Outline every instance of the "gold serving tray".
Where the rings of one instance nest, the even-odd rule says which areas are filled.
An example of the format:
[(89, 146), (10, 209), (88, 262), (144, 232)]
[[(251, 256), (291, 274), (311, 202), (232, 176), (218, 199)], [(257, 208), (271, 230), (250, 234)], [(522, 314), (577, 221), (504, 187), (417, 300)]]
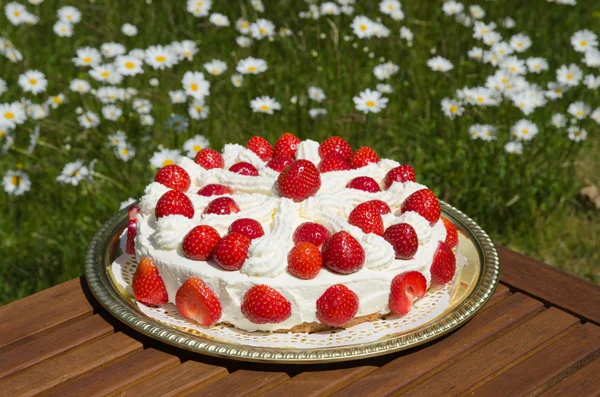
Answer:
[(148, 317), (140, 312), (131, 296), (113, 281), (110, 269), (111, 264), (120, 253), (119, 238), (128, 221), (127, 209), (121, 210), (101, 227), (88, 246), (85, 262), (85, 274), (89, 287), (102, 306), (122, 322), (144, 334), (168, 344), (199, 353), (238, 360), (271, 363), (322, 363), (354, 360), (376, 356), (411, 348), (430, 341), (454, 330), (470, 319), (487, 301), (493, 293), (499, 280), (499, 262), (498, 255), (488, 235), (471, 219), (460, 211), (440, 200), (443, 214), (458, 227), (461, 252), (467, 257), (468, 265), (463, 267), (457, 278), (449, 306), (443, 313), (431, 321), (407, 332), (390, 335), (372, 342), (332, 347), (307, 349), (291, 348), (256, 347), (219, 341), (199, 333), (168, 325)]

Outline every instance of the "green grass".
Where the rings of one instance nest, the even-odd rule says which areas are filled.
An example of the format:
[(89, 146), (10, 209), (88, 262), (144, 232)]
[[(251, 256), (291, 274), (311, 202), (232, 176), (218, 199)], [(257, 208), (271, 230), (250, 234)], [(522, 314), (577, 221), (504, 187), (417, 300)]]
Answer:
[[(333, 134), (344, 136), (355, 147), (370, 145), (381, 155), (414, 165), (420, 182), (430, 186), (440, 197), (472, 216), (496, 241), (592, 281), (600, 282), (598, 245), (600, 230), (598, 213), (578, 201), (576, 195), (584, 177), (600, 184), (598, 126), (591, 119), (582, 123), (590, 135), (585, 143), (575, 143), (549, 124), (552, 113), (566, 113), (567, 105), (580, 99), (595, 108), (600, 106), (600, 92), (578, 87), (527, 117), (505, 100), (501, 106), (487, 109), (468, 106), (463, 116), (451, 121), (440, 112), (440, 101), (462, 87), (482, 85), (495, 68), (469, 60), (466, 53), (473, 45), (485, 46), (471, 37), (472, 31), (441, 13), (441, 2), (402, 2), (406, 20), (398, 23), (378, 12), (378, 1), (358, 1), (356, 13), (381, 18), (391, 32), (390, 39), (348, 40), (352, 17), (340, 15), (316, 20), (298, 19), (298, 12), (308, 8), (304, 1), (265, 1), (266, 12), (258, 15), (247, 1), (215, 2), (211, 11), (226, 14), (233, 23), (238, 18), (266, 18), (295, 32), (292, 37), (256, 42), (249, 48), (238, 48), (235, 27), (218, 28), (186, 12), (184, 2), (101, 1), (73, 2), (84, 14), (72, 38), (58, 38), (52, 31), (57, 8), (70, 2), (47, 0), (38, 7), (28, 5), (28, 9), (40, 17), (38, 25), (14, 27), (0, 15), (0, 35), (10, 39), (23, 54), (23, 62), (13, 64), (0, 57), (0, 73), (10, 89), (0, 97), (1, 104), (26, 97), (38, 103), (62, 91), (68, 101), (44, 120), (28, 121), (16, 130), (16, 144), (0, 161), (0, 175), (19, 166), (32, 178), (32, 191), (16, 198), (0, 192), (0, 303), (6, 303), (81, 274), (85, 249), (96, 229), (129, 197), (139, 197), (153, 176), (148, 160), (159, 144), (180, 150), (184, 141), (195, 134), (204, 134), (218, 150), (225, 142), (245, 142), (251, 135), (262, 135), (273, 142), (285, 131), (319, 141)], [(120, 86), (138, 88), (138, 97), (152, 100), (155, 126), (142, 128), (130, 102), (123, 104), (124, 116), (117, 122), (103, 120), (98, 128), (85, 130), (78, 125), (75, 110), (78, 106), (101, 114), (101, 103), (89, 94), (81, 96), (68, 90), (69, 80), (81, 77), (100, 87), (84, 70), (71, 64), (77, 48), (86, 45), (98, 48), (103, 42), (118, 41), (129, 50), (186, 39), (197, 41), (200, 51), (191, 62), (183, 61), (171, 69), (158, 72), (145, 65), (143, 76), (126, 77)], [(504, 2), (479, 2), (487, 14), (483, 21), (499, 21), (507, 15), (516, 19), (516, 29), (497, 28), (506, 39), (518, 31), (529, 35), (534, 45), (522, 57), (545, 56), (551, 69), (540, 75), (527, 75), (528, 81), (543, 85), (556, 78), (555, 71), (561, 64), (578, 63), (586, 73), (600, 74), (580, 64), (581, 55), (570, 47), (570, 35), (583, 28), (593, 29), (600, 35), (600, 3), (580, 0), (576, 7), (552, 4), (542, 0), (512, 0)], [(181, 76), (188, 70), (203, 71), (211, 83), (210, 114), (208, 120), (191, 120), (188, 131), (176, 133), (164, 126), (171, 113), (186, 115), (187, 105), (171, 105), (167, 91), (181, 88)], [(354, 110), (352, 96), (379, 83), (371, 71), (381, 58), (398, 64), (401, 71), (388, 82), (395, 88), (385, 111), (368, 117)], [(523, 117), (537, 123), (541, 133), (526, 145), (522, 156), (505, 154), (503, 146), (509, 139), (509, 127)], [(94, 181), (74, 187), (57, 184), (56, 178), (65, 163), (81, 158), (87, 162), (98, 159)], [(255, 76), (246, 76), (243, 88), (234, 88), (229, 80), (237, 62), (250, 55), (268, 61), (269, 71)], [(107, 135), (121, 128), (138, 153), (130, 163), (120, 162), (106, 145)], [(36, 97), (22, 92), (16, 82), (20, 73), (37, 68), (48, 77), (48, 91)], [(283, 109), (272, 116), (250, 112), (249, 101), (259, 95), (276, 97)], [(491, 143), (470, 139), (467, 128), (474, 123), (488, 123), (499, 127), (499, 138)], [(291, 96), (304, 95), (311, 84), (324, 88), (328, 100), (319, 105), (290, 103)], [(425, 66), (433, 51), (454, 63), (454, 70), (442, 75)], [(215, 58), (227, 62), (228, 70), (220, 77), (209, 76), (201, 65)], [(34, 153), (26, 155), (30, 131), (38, 124), (42, 133)], [(407, 26), (416, 34), (412, 48), (397, 36), (400, 26)], [(308, 116), (309, 107), (326, 107), (329, 116), (313, 120)], [(136, 37), (126, 37), (119, 29), (127, 21), (140, 29)], [(151, 87), (147, 81), (154, 76), (160, 80), (159, 87)]]

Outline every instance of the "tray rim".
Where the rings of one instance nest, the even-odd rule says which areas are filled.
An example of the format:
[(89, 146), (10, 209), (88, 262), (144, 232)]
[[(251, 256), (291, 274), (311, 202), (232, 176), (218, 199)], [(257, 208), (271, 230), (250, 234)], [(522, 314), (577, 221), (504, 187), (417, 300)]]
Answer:
[(500, 266), (498, 254), (490, 238), (476, 222), (456, 208), (440, 200), (441, 210), (451, 218), (465, 231), (477, 250), (482, 266), (477, 284), (471, 293), (452, 310), (433, 320), (423, 327), (388, 339), (348, 346), (306, 349), (256, 347), (230, 344), (203, 338), (168, 326), (150, 318), (132, 308), (115, 289), (110, 281), (106, 266), (106, 257), (109, 253), (109, 248), (118, 246), (115, 241), (125, 226), (127, 218), (127, 208), (118, 212), (102, 225), (91, 241), (86, 251), (85, 264), (85, 277), (92, 293), (101, 305), (115, 317), (122, 322), (141, 333), (164, 343), (191, 351), (212, 356), (252, 362), (273, 363), (304, 364), (327, 363), (362, 359), (391, 353), (411, 348), (438, 338), (458, 328), (474, 316), (490, 298), (495, 290), (499, 281)]

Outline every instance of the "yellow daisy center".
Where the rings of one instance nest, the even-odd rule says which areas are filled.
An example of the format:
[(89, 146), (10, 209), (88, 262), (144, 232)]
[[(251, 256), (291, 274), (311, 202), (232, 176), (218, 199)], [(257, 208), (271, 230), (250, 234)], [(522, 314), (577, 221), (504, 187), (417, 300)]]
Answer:
[(6, 134), (7, 133), (3, 130), (0, 130), (0, 138), (5, 136)]
[(501, 79), (502, 83), (508, 83), (509, 79), (505, 77)]
[(579, 116), (583, 116), (584, 112), (581, 110), (577, 111), (576, 110), (576, 114)]
[(195, 109), (197, 112), (201, 112), (203, 110), (203, 106), (201, 105), (197, 105), (196, 104)]
[(477, 102), (482, 103), (485, 101), (484, 97), (479, 96), (479, 97), (476, 98)]
[(68, 15), (65, 17), (69, 20), (73, 19), (72, 18), (72, 15)]
[(129, 152), (129, 150), (127, 148), (123, 148), (122, 150), (121, 148), (121, 152), (123, 155), (127, 155)]
[(195, 145), (193, 146), (193, 150), (194, 152), (198, 152), (202, 149), (200, 145)]
[(516, 67), (512, 66), (508, 69), (512, 72), (516, 72), (517, 71)]
[(583, 47), (587, 46), (587, 41), (583, 40), (580, 42), (581, 47), (582, 46)]
[(4, 114), (4, 116), (5, 118), (11, 120), (9, 119), (13, 119), (15, 117), (13, 113), (9, 111)]
[(14, 16), (18, 17), (19, 15), (20, 17), (20, 12), (18, 11), (14, 11)]
[(526, 129), (522, 129), (522, 133), (523, 135), (527, 135), (529, 133), (528, 129), (524, 128)]
[(388, 5), (388, 9), (391, 10), (393, 10), (393, 5), (389, 4), (391, 5)]
[(60, 104), (62, 103), (62, 99), (58, 96), (54, 96), (53, 98), (52, 96), (52, 101), (56, 104)]
[(126, 62), (125, 63), (125, 67), (128, 69), (133, 69), (135, 66), (134, 62), (128, 61)]
[(458, 111), (458, 107), (454, 105), (452, 105), (449, 110), (450, 110), (451, 113), (456, 113)]
[(101, 77), (108, 77), (110, 76), (110, 72), (106, 71), (104, 71), (101, 73)]
[(562, 92), (562, 90), (560, 89), (555, 89), (555, 93), (557, 94), (561, 94)]
[(30, 78), (29, 81), (31, 85), (35, 85), (37, 84), (37, 80), (33, 78)]
[(197, 91), (198, 89), (198, 85), (195, 83), (191, 83), (190, 87), (192, 91)]
[(265, 104), (261, 106), (260, 105), (260, 110), (265, 111), (271, 110), (269, 109), (271, 108), (267, 105)]
[(567, 80), (572, 80), (574, 76), (572, 75), (574, 74), (568, 73), (566, 76)]
[(19, 186), (22, 178), (18, 176), (12, 176), (11, 181), (11, 183), (15, 186)]
[(490, 32), (489, 31), (488, 29), (483, 29), (479, 32), (483, 35), (484, 35)]
[(161, 63), (166, 61), (166, 57), (162, 55), (158, 55), (160, 56), (156, 56), (156, 58), (155, 58), (157, 62), (161, 62)]
[(212, 73), (215, 75), (221, 74), (220, 73), (219, 69), (215, 68), (213, 68)]
[(521, 48), (522, 46), (523, 48), (523, 43), (519, 42), (518, 44), (517, 42), (517, 47)]
[(363, 24), (362, 23), (359, 27), (359, 28), (361, 31), (365, 31), (367, 30), (367, 26)]
[(187, 57), (191, 55), (191, 52), (187, 50), (183, 52), (183, 54), (186, 58)]
[(249, 26), (247, 22), (243, 22), (241, 25), (241, 27), (245, 29), (249, 27), (247, 26)]
[(366, 101), (366, 105), (369, 107), (371, 107), (375, 106), (375, 101), (371, 100), (367, 100), (369, 101)]
[(174, 164), (174, 161), (171, 159), (167, 159), (163, 161), (162, 165), (163, 167), (165, 166)]
[(92, 61), (91, 57), (87, 56), (89, 57), (86, 57), (83, 59), (84, 63), (88, 64), (92, 62)]
[(246, 69), (250, 72), (253, 72), (257, 70), (258, 69), (254, 66), (250, 66)]
[(262, 34), (265, 34), (266, 33), (266, 29), (264, 28), (259, 28), (259, 32)]

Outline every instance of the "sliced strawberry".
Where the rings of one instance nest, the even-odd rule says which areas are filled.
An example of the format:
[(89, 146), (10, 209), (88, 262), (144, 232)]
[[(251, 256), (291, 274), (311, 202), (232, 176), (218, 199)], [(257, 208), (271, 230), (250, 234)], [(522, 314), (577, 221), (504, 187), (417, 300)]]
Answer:
[(308, 242), (313, 244), (319, 248), (321, 248), (326, 241), (331, 237), (331, 233), (323, 225), (311, 222), (305, 222), (298, 226), (293, 235), (293, 240), (294, 244), (298, 244), (302, 242)]
[(273, 157), (287, 156), (296, 159), (296, 152), (298, 145), (302, 141), (294, 135), (290, 133), (284, 133), (275, 144)]
[(394, 249), (397, 259), (401, 259), (405, 260), (413, 258), (418, 249), (418, 237), (413, 227), (407, 223), (401, 223), (390, 226), (386, 229), (383, 236), (386, 241), (391, 244)]
[(318, 247), (311, 243), (307, 242), (301, 242), (293, 247), (290, 251), (287, 258), (288, 262), (287, 270), (293, 275), (301, 279), (312, 279), (316, 277), (321, 270), (323, 262), (321, 253)]
[(352, 149), (349, 143), (344, 139), (338, 136), (331, 136), (321, 143), (318, 150), (320, 157), (323, 158), (330, 155), (335, 154), (339, 156), (346, 161), (349, 159), (352, 154)]
[(193, 277), (186, 280), (181, 286), (177, 292), (176, 297), (176, 306), (179, 313), (184, 317), (195, 321), (203, 326), (209, 326), (217, 322), (220, 318), (222, 314), (222, 309), (219, 300), (210, 287), (197, 277)]
[(199, 225), (190, 230), (183, 240), (182, 249), (186, 257), (193, 260), (201, 261), (205, 261), (211, 258), (213, 249), (220, 240), (220, 236), (216, 229), (207, 225)]
[(191, 184), (191, 180), (189, 174), (181, 167), (175, 164), (171, 164), (164, 167), (159, 170), (156, 175), (154, 181), (162, 184), (167, 187), (171, 189), (176, 190), (183, 192), (187, 191)]
[(140, 207), (135, 205), (129, 206), (128, 215), (127, 240), (126, 241), (126, 253), (130, 255), (135, 255), (135, 239), (137, 235), (137, 216), (140, 211)]
[(248, 255), (248, 251), (251, 241), (250, 239), (241, 233), (234, 232), (228, 234), (219, 241), (213, 250), (213, 256), (215, 260), (223, 269), (232, 271), (235, 270), (239, 270), (242, 266)]
[(242, 314), (251, 322), (256, 324), (279, 323), (284, 321), (291, 316), (291, 304), (281, 293), (266, 285), (257, 285), (251, 288), (244, 294), (241, 306)]
[(238, 213), (240, 210), (235, 201), (230, 197), (219, 197), (210, 202), (204, 210), (203, 214), (207, 214), (228, 215), (232, 213)]
[(279, 172), (283, 171), (286, 167), (294, 162), (294, 158), (287, 156), (279, 156), (271, 159), (266, 165), (267, 167)]
[(223, 158), (220, 153), (212, 149), (208, 148), (202, 148), (196, 155), (194, 161), (205, 169), (224, 168), (224, 162)]
[(251, 240), (258, 238), (264, 235), (264, 231), (261, 223), (256, 220), (248, 218), (240, 218), (232, 223), (228, 229), (228, 233), (237, 232), (243, 234)]
[(232, 194), (233, 193), (232, 189), (224, 185), (218, 184), (208, 184), (199, 190), (198, 193), (199, 195), (207, 197), (218, 195)]
[(390, 170), (386, 175), (384, 179), (384, 185), (386, 190), (391, 186), (393, 182), (399, 182), (403, 183), (409, 181), (416, 182), (416, 177), (414, 169), (409, 165), (401, 165)]
[(168, 294), (164, 283), (155, 265), (150, 257), (145, 257), (140, 260), (132, 281), (132, 289), (135, 297), (139, 302), (150, 305), (160, 305), (168, 302)]
[(335, 327), (340, 327), (347, 323), (355, 317), (359, 307), (359, 298), (355, 293), (343, 284), (335, 284), (327, 289), (316, 302), (317, 312), (317, 319), (324, 324)]
[(322, 247), (323, 262), (324, 266), (335, 272), (343, 274), (350, 274), (358, 271), (363, 267), (365, 260), (365, 254), (364, 250), (358, 241), (348, 233), (344, 231), (336, 232)]
[(229, 171), (242, 175), (249, 176), (258, 176), (258, 170), (252, 164), (245, 162), (239, 162), (237, 163), (232, 165), (229, 169)]
[(246, 146), (246, 148), (255, 153), (262, 160), (266, 162), (270, 160), (273, 157), (274, 151), (273, 147), (271, 145), (265, 138), (257, 136), (252, 136), (249, 140)]
[(361, 176), (353, 179), (345, 186), (348, 188), (350, 188), (364, 191), (372, 193), (380, 192), (381, 190), (377, 182), (373, 178), (366, 176)]
[(402, 315), (407, 314), (411, 309), (415, 299), (421, 298), (426, 294), (427, 284), (425, 277), (419, 272), (415, 271), (411, 271), (406, 273), (400, 274), (393, 278), (390, 289), (389, 306), (391, 312)]
[(421, 189), (410, 195), (403, 203), (401, 208), (401, 212), (404, 213), (408, 211), (414, 211), (429, 221), (432, 226), (439, 220), (441, 212), (439, 201), (433, 192), (428, 189)]
[(182, 215), (191, 219), (194, 215), (194, 208), (191, 201), (184, 193), (174, 190), (170, 190), (163, 194), (156, 204), (155, 211), (155, 217), (158, 219), (165, 216), (172, 215)]
[(351, 211), (348, 220), (349, 223), (360, 228), (365, 234), (372, 233), (382, 236), (384, 232), (384, 226), (381, 214), (380, 214), (378, 209), (373, 205), (368, 202), (360, 204)]
[(344, 158), (337, 154), (333, 153), (322, 158), (321, 162), (319, 164), (319, 172), (324, 173), (335, 171), (339, 171), (350, 170), (350, 167), (347, 162)]
[(372, 206), (376, 208), (381, 215), (391, 213), (391, 209), (388, 204), (381, 200), (371, 200), (364, 203), (362, 204), (367, 204)]
[(449, 282), (453, 279), (456, 269), (456, 258), (451, 248), (444, 242), (440, 241), (437, 249), (434, 255), (431, 267), (430, 269), (432, 282), (438, 284), (445, 284)]
[(355, 169), (363, 167), (371, 163), (379, 163), (380, 159), (376, 152), (372, 148), (365, 146), (363, 146), (353, 153), (348, 162), (351, 168)]
[(283, 197), (289, 198), (296, 202), (301, 201), (315, 194), (319, 189), (321, 185), (321, 180), (320, 175), (314, 164), (307, 160), (298, 160), (285, 168), (279, 175), (276, 183), (276, 187), (280, 195)]
[(446, 230), (446, 237), (445, 242), (450, 248), (454, 248), (458, 243), (458, 232), (456, 226), (448, 219), (444, 217), (441, 217), (442, 220)]

